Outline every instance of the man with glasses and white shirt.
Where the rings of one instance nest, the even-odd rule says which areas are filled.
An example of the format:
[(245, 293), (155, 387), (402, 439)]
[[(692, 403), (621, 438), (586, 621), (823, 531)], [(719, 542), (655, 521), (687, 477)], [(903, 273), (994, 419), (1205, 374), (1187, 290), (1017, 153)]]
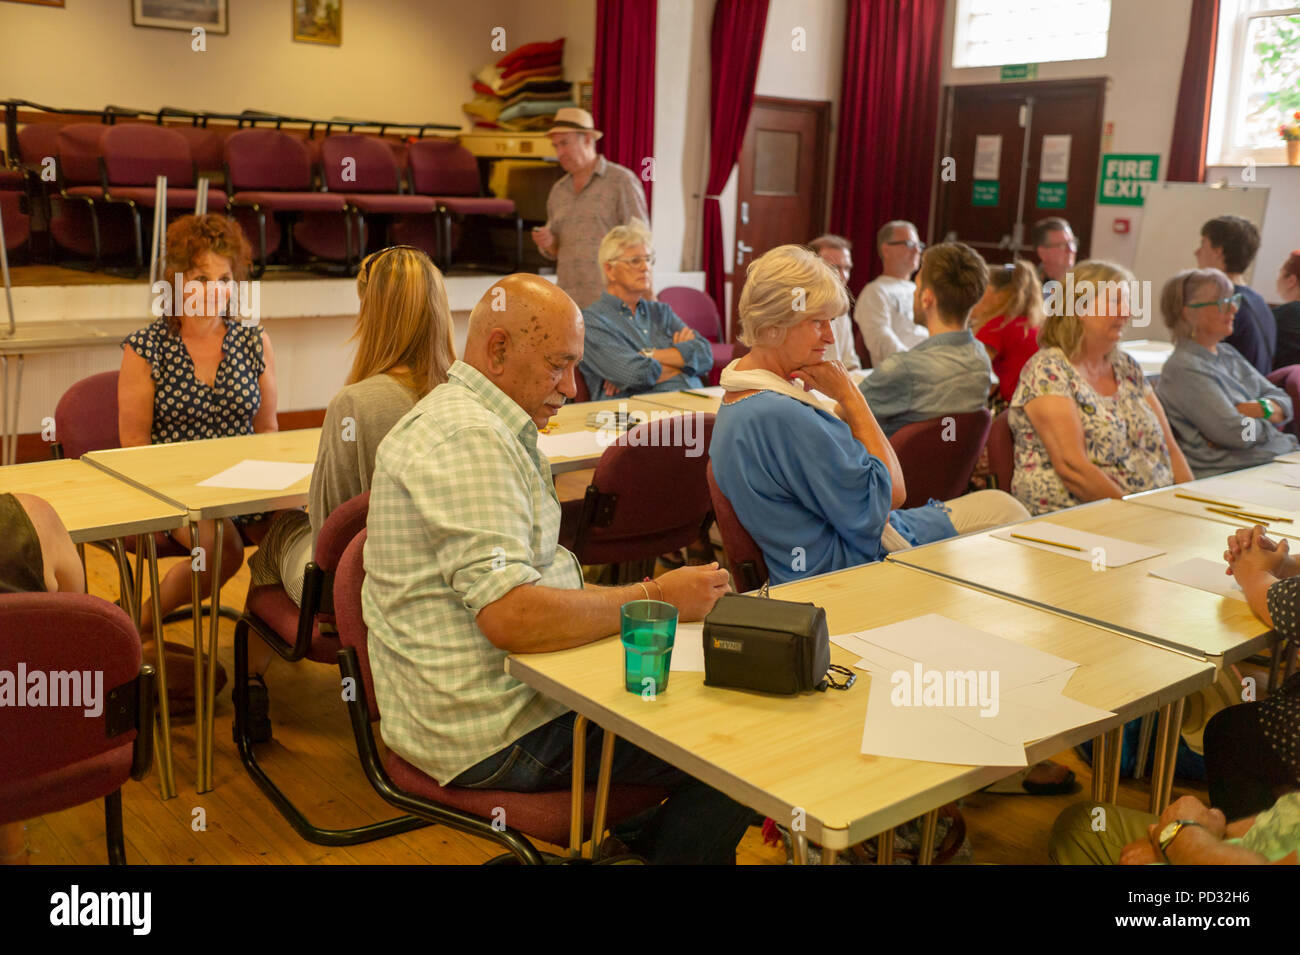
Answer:
[(1040, 280), (1045, 285), (1050, 281), (1063, 282), (1066, 275), (1075, 265), (1078, 242), (1068, 222), (1061, 217), (1047, 217), (1036, 222), (1033, 227), (1032, 238), (1040, 264), (1038, 271)]
[(606, 279), (605, 293), (582, 312), (585, 323), (585, 354), (580, 367), (592, 399), (629, 396), (640, 393), (670, 391), (702, 387), (702, 379), (712, 369), (713, 359), (710, 343), (693, 332), (667, 304), (651, 300), (654, 259), (652, 237), (642, 221), (634, 218), (630, 224), (613, 228), (600, 242), (598, 260)]
[[(827, 233), (809, 242), (809, 248), (830, 265), (847, 287), (853, 265), (852, 260), (852, 243), (843, 237)], [(832, 331), (835, 339), (833, 354), (828, 354), (827, 358), (837, 358), (849, 372), (861, 369), (861, 363), (855, 347), (851, 314), (847, 311), (832, 321)]]
[(878, 366), (889, 356), (909, 349), (928, 337), (928, 329), (913, 322), (913, 302), (916, 285), (909, 279), (919, 267), (924, 244), (920, 241), (915, 225), (903, 220), (893, 220), (883, 225), (877, 234), (877, 247), (883, 263), (883, 273), (863, 288), (858, 297), (853, 317), (860, 329), (873, 366)]

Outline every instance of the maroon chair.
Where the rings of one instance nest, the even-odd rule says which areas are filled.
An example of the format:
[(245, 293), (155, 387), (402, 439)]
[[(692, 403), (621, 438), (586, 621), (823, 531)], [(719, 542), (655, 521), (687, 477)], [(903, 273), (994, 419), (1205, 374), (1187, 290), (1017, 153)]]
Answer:
[[(366, 216), (435, 216), (438, 209), (433, 198), (428, 196), (402, 194), (400, 171), (392, 149), (384, 140), (357, 134), (340, 134), (327, 137), (321, 144), (321, 165), (324, 181), (329, 192), (343, 195), (351, 222), (356, 224), (358, 241), (355, 246), (359, 260), (365, 256), (367, 244)], [(354, 264), (349, 257), (349, 269)]]
[(987, 440), (987, 446), (990, 471), (993, 478), (995, 487), (1010, 493), (1014, 468), (1014, 440), (1007, 417), (1008, 412), (1004, 409), (993, 421)]
[[(380, 757), (371, 726), (382, 718), (375, 696), (367, 643), (368, 631), (362, 615), (361, 592), (364, 579), (363, 554), (367, 533), (364, 529), (348, 545), (339, 561), (334, 580), (334, 604), (339, 637), (343, 647), (338, 656), (342, 676), (359, 690), (348, 701), (353, 732), (368, 780), (385, 801), (410, 814), (497, 843), (526, 864), (541, 864), (544, 860), (528, 838), (559, 845), (570, 842), (571, 792), (567, 790), (527, 793), (443, 786), (388, 748)], [(614, 783), (609, 789), (607, 818), (611, 825), (659, 805), (670, 793), (659, 787)], [(594, 811), (594, 791), (585, 787), (583, 838), (590, 836)], [(499, 830), (494, 822), (503, 812), (510, 826)]]
[(244, 612), (235, 626), (234, 738), (245, 770), (282, 815), (304, 839), (319, 845), (352, 845), (424, 827), (429, 821), (410, 815), (358, 827), (334, 830), (317, 827), (294, 805), (258, 763), (251, 737), (247, 688), (249, 676), (248, 659), (249, 631), (253, 631), (285, 661), (296, 662), (305, 658), (320, 663), (337, 664), (340, 644), (334, 618), (333, 598), (334, 576), (345, 546), (364, 529), (370, 496), (368, 491), (335, 508), (323, 524), (314, 549), (314, 558), (305, 568), (300, 606), (294, 604), (282, 585), (258, 585), (249, 589)]
[(974, 412), (949, 415), (903, 426), (889, 438), (899, 459), (907, 489), (904, 507), (921, 507), (932, 498), (944, 501), (960, 496), (968, 489), (972, 474), (988, 438), (992, 416), (988, 409), (982, 408)]
[(432, 196), (437, 206), (441, 231), (438, 244), (441, 254), (439, 263), (444, 272), (452, 267), (452, 224), (462, 224), (467, 217), (486, 217), (506, 220), (513, 225), (515, 232), (514, 261), (506, 271), (519, 271), (523, 256), (523, 239), (522, 222), (513, 200), (483, 196), (477, 159), (455, 139), (432, 138), (417, 140), (408, 147), (407, 158), (414, 193)]
[(686, 547), (706, 534), (713, 516), (705, 472), (715, 415), (706, 413), (669, 414), (635, 426), (604, 451), (583, 500), (563, 502), (559, 542), (574, 553), (582, 564), (619, 564), (625, 575), (638, 580), (647, 573), (638, 566), (647, 563), (651, 571), (657, 556)]
[[(193, 211), (197, 197), (194, 163), (187, 140), (173, 129), (149, 124), (111, 125), (103, 135), (101, 167), (103, 201), (107, 203), (125, 205), (131, 214), (135, 229), (136, 271), (145, 267), (141, 208), (153, 210), (156, 199), (156, 177), (160, 175), (167, 177), (166, 210)], [(208, 188), (208, 209), (225, 211), (228, 197), (223, 190)]]
[[(64, 593), (0, 594), (0, 672), (16, 673), (21, 665), (30, 673), (49, 673), (49, 693), (57, 686), (66, 705), (6, 706), (0, 742), (0, 825), (23, 821), (103, 798), (108, 861), (114, 865), (126, 864), (120, 788), (130, 779), (143, 779), (151, 767), (154, 720), (154, 667), (142, 663), (141, 641), (129, 617), (120, 609), (96, 596)], [(95, 686), (65, 682), (56, 672), (95, 680)], [(98, 695), (88, 702), (85, 693)]]
[[(104, 255), (126, 251), (131, 245), (131, 217), (122, 206), (104, 207), (100, 165), (103, 135), (110, 127), (97, 123), (74, 123), (60, 127), (55, 139), (58, 197), (51, 197), (50, 218), (50, 234), (57, 246), (83, 256), (93, 256), (91, 268), (98, 271)], [(43, 137), (38, 144), (47, 145)]]
[[(258, 236), (258, 276), (264, 271), (269, 257), (279, 248), (281, 237), (280, 218), (290, 221), (306, 215), (319, 216), (326, 231), (332, 226), (335, 232), (346, 232), (344, 197), (313, 190), (311, 155), (303, 140), (278, 130), (254, 128), (233, 133), (224, 143), (225, 174), (230, 195), (229, 206), (240, 224), (255, 224), (256, 228), (246, 227), (248, 234)], [(343, 255), (325, 255), (329, 258), (350, 258), (351, 254), (346, 245), (349, 236), (345, 233)], [(308, 249), (319, 255), (326, 251), (308, 239)], [(296, 229), (289, 228), (291, 254)]]
[(174, 125), (165, 127), (181, 136), (189, 147), (195, 169), (198, 174), (207, 174), (211, 180), (223, 176), (223, 144), (220, 136), (211, 129), (188, 125)]
[(580, 371), (576, 371), (574, 376), (575, 382), (576, 394), (573, 400), (576, 403), (587, 402), (591, 400), (589, 389), (584, 376)]
[(742, 593), (757, 590), (768, 582), (769, 575), (762, 552), (752, 537), (740, 522), (731, 504), (717, 484), (710, 460), (706, 473), (713, 509), (736, 590)]
[(715, 387), (719, 382), (722, 369), (736, 357), (736, 345), (723, 342), (722, 327), (716, 304), (711, 297), (703, 292), (686, 287), (670, 287), (657, 292), (656, 299), (666, 304), (691, 328), (710, 342), (713, 354), (713, 366), (710, 372), (708, 384)]
[(1284, 429), (1294, 435), (1300, 435), (1300, 430), (1297, 426), (1297, 417), (1300, 417), (1300, 365), (1291, 365), (1281, 367), (1269, 373), (1267, 377), (1270, 382), (1284, 389), (1291, 399), (1295, 413)]
[(0, 220), (3, 224), (5, 247), (8, 252), (15, 252), (27, 242), (30, 235), (30, 217), (26, 210), (26, 197), (24, 192), (0, 188)]

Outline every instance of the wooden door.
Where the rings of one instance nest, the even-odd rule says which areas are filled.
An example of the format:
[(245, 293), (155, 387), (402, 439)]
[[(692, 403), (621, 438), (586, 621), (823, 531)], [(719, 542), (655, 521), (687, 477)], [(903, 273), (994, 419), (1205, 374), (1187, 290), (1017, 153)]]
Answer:
[(731, 320), (728, 340), (734, 340), (738, 325), (737, 306), (748, 263), (769, 249), (784, 244), (804, 244), (824, 232), (826, 219), (826, 189), (830, 103), (823, 102), (756, 97), (739, 159), (733, 271), (727, 275), (731, 286)]
[[(955, 239), (969, 244), (992, 262), (1008, 262), (1015, 254), (1036, 261), (1031, 238), (1033, 222), (1051, 215), (1068, 219), (1079, 242), (1079, 260), (1086, 258), (1090, 247), (1100, 154), (1105, 88), (1105, 79), (947, 87), (944, 93), (941, 156), (955, 159), (955, 178), (945, 177), (942, 159), (937, 173), (934, 224), (929, 240)], [(1001, 152), (994, 165), (988, 148), (992, 137), (997, 137)], [(986, 169), (979, 168), (981, 151)], [(990, 179), (995, 164), (996, 179)]]

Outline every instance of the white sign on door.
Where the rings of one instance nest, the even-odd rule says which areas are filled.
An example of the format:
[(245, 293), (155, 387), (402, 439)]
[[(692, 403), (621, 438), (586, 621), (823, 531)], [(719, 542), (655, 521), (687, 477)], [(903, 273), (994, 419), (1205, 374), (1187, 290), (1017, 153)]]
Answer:
[(990, 180), (995, 181), (999, 179), (1000, 156), (1002, 141), (1002, 135), (976, 135), (973, 180)]
[(1068, 182), (1071, 135), (1043, 135), (1039, 182)]

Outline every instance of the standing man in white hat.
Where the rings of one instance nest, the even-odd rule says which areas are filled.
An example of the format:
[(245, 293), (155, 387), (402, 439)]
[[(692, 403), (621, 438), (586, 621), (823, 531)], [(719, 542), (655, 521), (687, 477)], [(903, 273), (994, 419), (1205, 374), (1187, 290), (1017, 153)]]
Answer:
[(583, 309), (603, 295), (605, 282), (597, 256), (601, 240), (616, 226), (627, 224), (636, 218), (649, 222), (642, 183), (632, 171), (597, 154), (594, 143), (604, 134), (595, 128), (591, 114), (579, 108), (561, 108), (548, 134), (565, 175), (555, 183), (547, 200), (548, 222), (531, 233), (542, 255), (557, 261), (557, 284)]

